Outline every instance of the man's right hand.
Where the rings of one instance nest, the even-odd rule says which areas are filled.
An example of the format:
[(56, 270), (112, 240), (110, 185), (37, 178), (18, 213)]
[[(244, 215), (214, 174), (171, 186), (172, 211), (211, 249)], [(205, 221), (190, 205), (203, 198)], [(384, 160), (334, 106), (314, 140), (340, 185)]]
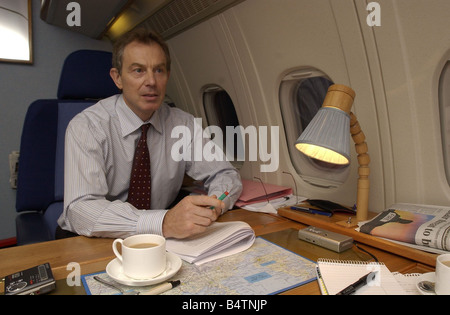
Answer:
[[(168, 211), (163, 222), (163, 235), (167, 238), (176, 238), (181, 239), (201, 233), (205, 231), (207, 227), (217, 220), (225, 206), (226, 205), (215, 196), (196, 195), (198, 196), (187, 196), (182, 200), (173, 208)], [(214, 207), (214, 210), (213, 210), (209, 207)]]

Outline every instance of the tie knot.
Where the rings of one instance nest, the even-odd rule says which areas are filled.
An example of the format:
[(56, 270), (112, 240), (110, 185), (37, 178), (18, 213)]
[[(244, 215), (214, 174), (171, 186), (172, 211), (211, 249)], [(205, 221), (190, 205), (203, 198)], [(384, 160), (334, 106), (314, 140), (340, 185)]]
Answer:
[(150, 127), (150, 124), (145, 124), (141, 126), (141, 129), (143, 133), (146, 133)]
[(150, 129), (150, 124), (145, 124), (141, 126), (141, 132), (142, 130), (141, 136), (141, 140), (146, 140), (147, 138), (147, 134), (149, 127)]

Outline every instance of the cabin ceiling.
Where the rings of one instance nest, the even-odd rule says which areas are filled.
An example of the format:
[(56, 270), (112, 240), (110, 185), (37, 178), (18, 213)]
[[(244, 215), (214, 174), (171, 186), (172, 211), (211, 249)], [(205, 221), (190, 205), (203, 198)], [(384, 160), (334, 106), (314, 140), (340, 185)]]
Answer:
[(106, 36), (113, 41), (119, 36), (127, 31), (139, 26), (156, 31), (167, 39), (227, 9), (244, 0), (119, 0), (76, 0), (81, 9), (81, 26), (68, 26), (67, 17), (72, 11), (67, 8), (68, 4), (75, 1), (67, 0), (43, 0), (41, 8), (41, 19), (50, 24), (83, 34), (92, 38), (101, 39)]

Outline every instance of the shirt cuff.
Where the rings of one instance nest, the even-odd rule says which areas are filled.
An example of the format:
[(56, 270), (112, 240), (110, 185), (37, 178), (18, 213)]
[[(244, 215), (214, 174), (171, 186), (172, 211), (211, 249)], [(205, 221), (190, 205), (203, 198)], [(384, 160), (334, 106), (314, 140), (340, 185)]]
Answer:
[(155, 234), (163, 236), (162, 227), (163, 221), (166, 214), (168, 210), (142, 210), (141, 209), (142, 213), (139, 217), (136, 228), (136, 234)]

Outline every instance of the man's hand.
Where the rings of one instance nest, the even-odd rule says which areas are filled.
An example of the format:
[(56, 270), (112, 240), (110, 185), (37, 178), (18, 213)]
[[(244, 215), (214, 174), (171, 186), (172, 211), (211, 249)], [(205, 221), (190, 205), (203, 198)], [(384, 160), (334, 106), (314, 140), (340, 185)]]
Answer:
[[(222, 212), (226, 205), (222, 201), (218, 200), (216, 196), (187, 196), (182, 200), (173, 208), (167, 212), (163, 222), (163, 235), (167, 238), (176, 238), (180, 239), (195, 235), (204, 232), (208, 226), (215, 222)], [(214, 206), (214, 210), (209, 208)]]

